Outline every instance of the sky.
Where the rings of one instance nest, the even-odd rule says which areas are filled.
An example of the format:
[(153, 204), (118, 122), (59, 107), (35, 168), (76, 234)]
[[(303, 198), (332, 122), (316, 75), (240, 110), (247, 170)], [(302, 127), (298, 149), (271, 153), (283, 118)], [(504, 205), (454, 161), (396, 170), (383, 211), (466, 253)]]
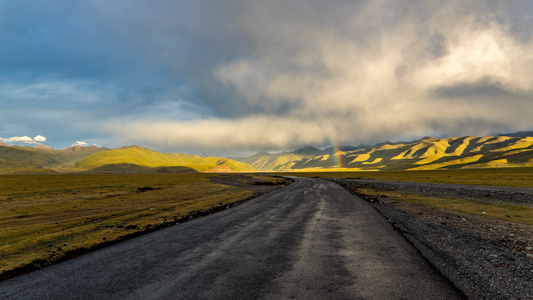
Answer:
[(75, 145), (94, 145), (114, 148), (134, 144), (163, 152), (217, 155), (238, 155), (266, 151), (294, 150), (307, 145), (324, 148), (333, 144), (346, 145), (373, 144), (386, 141), (412, 140), (426, 136), (443, 137), (472, 135), (476, 136), (533, 129), (533, 2), (528, 0), (513, 1), (411, 0), (306, 0), (270, 1), (248, 0), (163, 0), (153, 1), (131, 0), (79, 0), (0, 0), (0, 141), (12, 145), (44, 144), (59, 149)]

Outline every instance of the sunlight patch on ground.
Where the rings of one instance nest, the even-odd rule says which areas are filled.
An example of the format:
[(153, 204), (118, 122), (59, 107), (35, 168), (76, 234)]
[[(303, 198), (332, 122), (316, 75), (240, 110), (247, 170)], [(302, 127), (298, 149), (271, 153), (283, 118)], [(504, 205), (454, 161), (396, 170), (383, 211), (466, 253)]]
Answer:
[(382, 161), (382, 158), (377, 158), (371, 162), (363, 162), (363, 164), (374, 164), (378, 163)]
[(475, 155), (477, 156), (473, 156), (454, 160), (451, 161), (434, 164), (426, 165), (409, 169), (410, 170), (430, 170), (442, 168), (447, 166), (454, 165), (465, 164), (475, 162), (482, 158), (484, 156), (482, 155)]
[(356, 155), (355, 157), (350, 163), (366, 161), (367, 160), (371, 157), (370, 156), (369, 154), (358, 154), (360, 155)]

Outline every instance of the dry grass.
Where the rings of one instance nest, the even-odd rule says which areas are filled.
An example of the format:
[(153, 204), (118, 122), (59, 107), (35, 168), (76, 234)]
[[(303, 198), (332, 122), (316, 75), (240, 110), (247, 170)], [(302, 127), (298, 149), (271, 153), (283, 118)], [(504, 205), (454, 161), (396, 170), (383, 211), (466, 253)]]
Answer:
[(433, 197), (425, 196), (409, 193), (394, 191), (378, 191), (368, 188), (358, 190), (361, 194), (377, 197), (383, 197), (400, 201), (450, 210), (465, 213), (474, 214), (486, 217), (504, 220), (511, 222), (529, 225), (533, 225), (533, 208), (526, 205), (519, 205), (504, 203), (491, 203), (473, 200), (455, 199)]
[(492, 169), (468, 169), (446, 170), (403, 171), (357, 172), (345, 171), (347, 172), (305, 172), (283, 173), (281, 174), (286, 175), (312, 177), (353, 178), (367, 178), (383, 180), (391, 180), (440, 183), (481, 185), (500, 186), (523, 187), (533, 187), (533, 168), (494, 168)]
[[(109, 242), (129, 234), (154, 228), (166, 223), (185, 218), (190, 215), (202, 213), (252, 197), (254, 192), (228, 185), (213, 183), (208, 178), (210, 174), (163, 174), (93, 175), (72, 174), (68, 175), (4, 175), (0, 177), (0, 273), (25, 265), (33, 261), (42, 260), (51, 262), (61, 259), (67, 252), (82, 248), (91, 248), (103, 242)], [(258, 181), (276, 181), (271, 177), (252, 175)]]

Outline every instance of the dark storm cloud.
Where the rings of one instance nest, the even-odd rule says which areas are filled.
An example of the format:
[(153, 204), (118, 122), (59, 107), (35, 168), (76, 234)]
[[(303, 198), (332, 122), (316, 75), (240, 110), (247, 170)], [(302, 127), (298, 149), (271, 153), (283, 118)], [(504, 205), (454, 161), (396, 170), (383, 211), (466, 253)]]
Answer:
[(0, 114), (6, 125), (0, 129), (0, 136), (46, 135), (49, 142), (60, 139), (70, 144), (83, 138), (115, 146), (137, 143), (164, 150), (213, 149), (279, 150), (310, 144), (320, 146), (329, 144), (334, 134), (342, 144), (359, 144), (429, 135), (466, 135), (533, 128), (528, 112), (533, 110), (533, 77), (532, 4), (528, 1), (445, 1), (420, 0), (328, 1), (131, 1), (7, 1), (1, 2), (0, 95), (4, 109)]

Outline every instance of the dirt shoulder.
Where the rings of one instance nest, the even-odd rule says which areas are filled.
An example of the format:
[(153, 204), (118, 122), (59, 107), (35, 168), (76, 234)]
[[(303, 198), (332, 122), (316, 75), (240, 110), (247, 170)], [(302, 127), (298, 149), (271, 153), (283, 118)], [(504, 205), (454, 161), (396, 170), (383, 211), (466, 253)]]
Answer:
[(379, 191), (388, 191), (392, 190), (405, 191), (421, 195), (445, 198), (458, 198), (488, 202), (493, 202), (528, 205), (533, 205), (533, 188), (523, 188), (457, 185), (375, 180), (356, 180), (345, 180), (345, 186), (371, 202), (381, 203), (400, 211), (444, 225), (455, 227), (480, 237), (494, 242), (509, 249), (529, 254), (533, 257), (533, 225), (527, 225), (470, 214), (399, 201), (385, 197), (366, 196), (359, 191), (363, 188), (369, 188)]
[(440, 271), (452, 281), (471, 298), (478, 299), (490, 298), (495, 299), (532, 299), (533, 293), (533, 225), (519, 224), (472, 214), (461, 213), (448, 210), (404, 202), (382, 196), (373, 196), (362, 194), (361, 189), (371, 189), (375, 191), (402, 191), (427, 196), (469, 199), (480, 201), (518, 204), (531, 206), (533, 199), (533, 189), (527, 188), (489, 187), (374, 180), (354, 179), (331, 179), (370, 202), (373, 206), (385, 216), (393, 226), (407, 238)]

